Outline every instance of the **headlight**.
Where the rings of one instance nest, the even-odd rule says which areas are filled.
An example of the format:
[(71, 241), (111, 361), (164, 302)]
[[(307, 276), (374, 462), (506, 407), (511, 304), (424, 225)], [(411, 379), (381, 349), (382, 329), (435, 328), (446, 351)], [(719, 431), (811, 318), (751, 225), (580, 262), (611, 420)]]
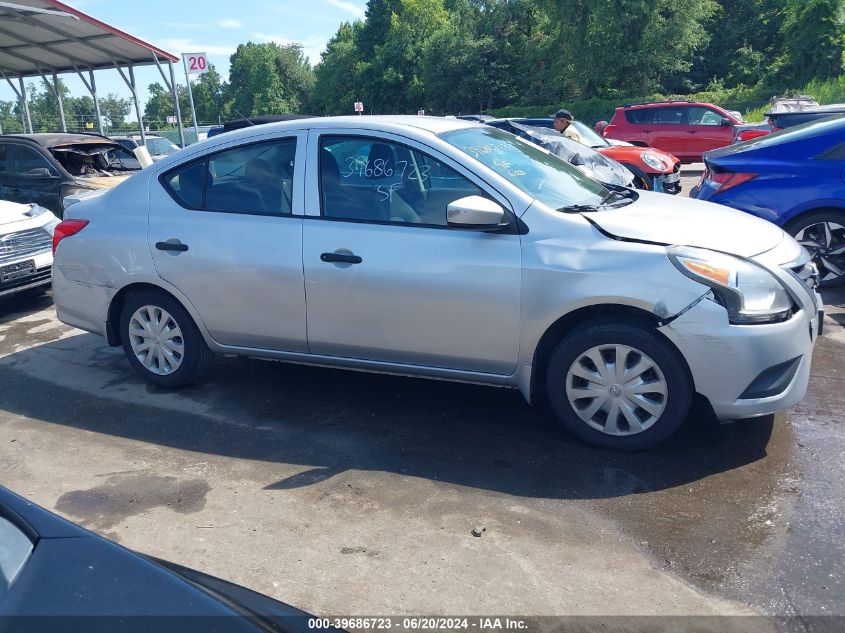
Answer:
[(679, 271), (688, 277), (711, 288), (719, 301), (727, 310), (730, 322), (736, 324), (771, 323), (787, 319), (792, 311), (793, 303), (786, 289), (773, 274), (751, 261), (701, 248), (672, 246), (666, 248), (669, 258)]
[(666, 169), (666, 167), (660, 157), (653, 153), (647, 152), (643, 152), (641, 155), (642, 160), (648, 165), (655, 170), (662, 171)]

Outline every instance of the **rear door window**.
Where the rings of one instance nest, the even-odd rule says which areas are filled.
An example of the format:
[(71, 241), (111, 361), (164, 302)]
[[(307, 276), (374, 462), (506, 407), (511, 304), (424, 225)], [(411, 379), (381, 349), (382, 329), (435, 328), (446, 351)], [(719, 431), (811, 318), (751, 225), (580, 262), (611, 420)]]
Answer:
[(657, 125), (678, 125), (682, 124), (684, 115), (683, 108), (679, 107), (662, 107), (653, 109), (651, 123)]
[(259, 215), (287, 215), (292, 213), (293, 176), (296, 145), (296, 138), (285, 138), (267, 142), (255, 143), (218, 152), (198, 161), (192, 162), (165, 173), (162, 178), (162, 182), (169, 194), (182, 206), (196, 210)]

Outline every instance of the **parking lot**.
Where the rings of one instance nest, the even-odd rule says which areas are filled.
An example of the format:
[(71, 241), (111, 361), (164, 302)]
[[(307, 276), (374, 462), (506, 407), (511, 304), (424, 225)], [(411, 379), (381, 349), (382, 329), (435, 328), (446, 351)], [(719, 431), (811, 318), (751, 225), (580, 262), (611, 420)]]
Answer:
[[(589, 447), (561, 431), (548, 411), (527, 406), (517, 391), (232, 358), (218, 358), (207, 380), (176, 394), (148, 386), (132, 371), (120, 348), (57, 322), (49, 294), (0, 301), (0, 443), (3, 447), (2, 483), (30, 499), (130, 548), (224, 577), (317, 614), (548, 614), (587, 615), (644, 614), (727, 615), (756, 613), (811, 616), (843, 613), (845, 470), (842, 418), (845, 390), (841, 361), (845, 343), (845, 292), (826, 294), (826, 330), (816, 349), (809, 393), (800, 406), (777, 415), (720, 426), (697, 409), (679, 434), (656, 449), (631, 455)], [(685, 193), (699, 177), (693, 167), (684, 176)]]

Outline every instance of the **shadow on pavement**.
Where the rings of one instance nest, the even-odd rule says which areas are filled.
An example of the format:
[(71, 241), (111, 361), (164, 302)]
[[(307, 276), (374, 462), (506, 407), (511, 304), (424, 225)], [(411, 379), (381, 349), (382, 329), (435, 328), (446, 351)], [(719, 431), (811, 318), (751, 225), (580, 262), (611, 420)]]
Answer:
[[(87, 333), (10, 354), (0, 364), (0, 408), (36, 420), (176, 448), (223, 456), (306, 467), (300, 474), (266, 482), (265, 489), (291, 489), (313, 485), (349, 470), (392, 472), (520, 496), (562, 499), (598, 499), (671, 488), (752, 463), (766, 456), (773, 428), (773, 417), (719, 426), (700, 409), (695, 410), (682, 430), (665, 444), (651, 451), (627, 454), (589, 447), (565, 433), (546, 409), (529, 407), (517, 391), (234, 358), (219, 359), (205, 381), (174, 394), (146, 385), (136, 376), (120, 353), (113, 353)], [(57, 371), (76, 372), (65, 384), (84, 384), (85, 372), (104, 371), (109, 384), (81, 390), (31, 376), (23, 367), (34, 362), (43, 363), (56, 356)], [(94, 359), (67, 347), (75, 341), (90, 345)]]
[(49, 290), (31, 290), (18, 294), (4, 297), (0, 297), (0, 324), (11, 322), (28, 315), (45, 309), (49, 307), (53, 304), (52, 295)]

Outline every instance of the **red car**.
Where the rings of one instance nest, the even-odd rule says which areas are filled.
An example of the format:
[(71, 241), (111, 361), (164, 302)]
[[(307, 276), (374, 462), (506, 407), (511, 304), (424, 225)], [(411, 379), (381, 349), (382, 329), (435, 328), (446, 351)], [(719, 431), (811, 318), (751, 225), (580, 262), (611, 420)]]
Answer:
[(654, 147), (677, 156), (683, 162), (700, 162), (703, 152), (732, 144), (735, 133), (734, 127), (742, 123), (725, 110), (712, 104), (688, 101), (664, 102), (622, 106), (617, 108), (612, 119), (604, 130), (605, 137), (629, 142), (636, 145)]

